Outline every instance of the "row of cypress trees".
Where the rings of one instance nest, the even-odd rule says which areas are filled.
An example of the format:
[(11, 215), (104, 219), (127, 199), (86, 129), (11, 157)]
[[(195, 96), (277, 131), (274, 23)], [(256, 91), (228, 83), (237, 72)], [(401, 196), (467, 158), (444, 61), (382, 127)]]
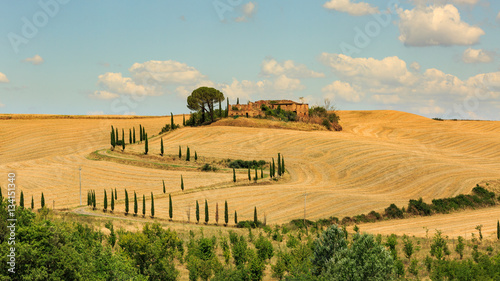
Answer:
[[(224, 226), (227, 226), (229, 222), (229, 212), (227, 200), (226, 199), (224, 206)], [(205, 224), (208, 224), (209, 220), (209, 211), (208, 202), (205, 198), (205, 213), (204, 211), (205, 216), (204, 218)], [(196, 200), (196, 208), (195, 212), (197, 224), (198, 223), (200, 222), (200, 208), (198, 200)], [(218, 203), (216, 203), (215, 219), (216, 223), (217, 225), (219, 221), (219, 210)], [(234, 216), (234, 223), (238, 225), (238, 219), (237, 212), (235, 209)], [(255, 211), (256, 213), (256, 208)]]
[[(23, 208), (25, 207), (24, 200), (24, 195), (23, 191), (21, 191), (19, 203), (19, 206)], [(41, 198), (41, 208), (44, 208), (45, 206), (45, 200), (43, 192), (42, 191)], [(31, 202), (31, 209), (34, 210), (34, 199), (32, 195)], [(0, 199), (3, 199), (2, 193), (0, 188)]]
[[(113, 128), (115, 127), (111, 126), (110, 139), (111, 145), (113, 149), (118, 145), (121, 145), (123, 150), (125, 149), (125, 138), (124, 129), (122, 129), (122, 136), (121, 141), (118, 134), (118, 128)], [(131, 128), (133, 129), (129, 129), (129, 144), (137, 143), (136, 142), (136, 134), (135, 127)], [(141, 125), (139, 125), (139, 132), (140, 142), (141, 142), (146, 139), (146, 135), (145, 128)]]

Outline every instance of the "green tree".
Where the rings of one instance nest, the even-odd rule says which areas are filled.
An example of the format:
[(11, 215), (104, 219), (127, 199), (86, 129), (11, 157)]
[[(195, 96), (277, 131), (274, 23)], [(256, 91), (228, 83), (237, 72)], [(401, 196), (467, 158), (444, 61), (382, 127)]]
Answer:
[(248, 180), (251, 181), (250, 167), (249, 169), (248, 167)]
[(115, 200), (117, 200), (117, 190), (116, 187), (114, 191), (116, 192), (114, 192)]
[(406, 258), (408, 258), (410, 260), (412, 255), (414, 252), (413, 242), (410, 239), (407, 235), (404, 235), (403, 238), (404, 247), (403, 248)]
[(32, 195), (31, 205), (31, 209), (34, 210), (34, 199)]
[(140, 142), (144, 141), (143, 140), (143, 129), (141, 123), (139, 126), (139, 132)]
[(216, 225), (218, 225), (219, 216), (218, 209), (218, 202), (216, 202), (216, 208), (215, 217)]
[(161, 154), (160, 152), (161, 156), (163, 156), (164, 152), (164, 149), (163, 138), (161, 138)]
[(22, 190), (21, 192), (19, 206), (22, 208), (24, 208), (24, 195)]
[(127, 190), (125, 188), (125, 214), (128, 214), (129, 212), (129, 198)]
[(124, 130), (122, 127), (122, 150), (126, 149), (125, 148), (125, 143), (124, 134)]
[(143, 217), (145, 217), (146, 209), (146, 201), (144, 193), (143, 195), (143, 206), (142, 211)]
[(134, 190), (134, 216), (137, 216), (138, 211), (138, 207), (137, 200), (136, 192)]
[(114, 130), (113, 126), (111, 126), (111, 130), (110, 134), (111, 138), (111, 145), (113, 148), (114, 150), (116, 143), (115, 137)]
[(184, 191), (184, 186), (183, 177), (181, 174), (181, 190)]
[(226, 108), (225, 116), (226, 118), (230, 116), (228, 116), (229, 112), (229, 98), (227, 98), (226, 101), (227, 101)]
[(174, 130), (175, 129), (174, 118), (172, 112), (171, 113), (171, 129)]
[(182, 154), (181, 147), (179, 144), (179, 150), (178, 155), (180, 160), (182, 158)]
[(239, 224), (238, 223), (237, 211), (235, 211), (234, 218), (235, 225)]
[(332, 225), (325, 231), (321, 235), (318, 239), (314, 241), (313, 248), (314, 249), (312, 258), (313, 272), (316, 276), (326, 272), (328, 265), (329, 261), (337, 255), (341, 251), (347, 248), (347, 243), (345, 239), (344, 231), (336, 225)]
[(200, 212), (198, 200), (196, 200), (196, 217), (197, 223), (199, 223), (200, 217)]
[(275, 175), (275, 165), (274, 158), (272, 158), (272, 163), (270, 165), (270, 176), (272, 179)]
[(147, 134), (145, 134), (144, 138), (145, 136), (145, 153), (147, 156), (148, 152), (148, 141)]
[(169, 217), (171, 221), (173, 217), (173, 208), (171, 194), (169, 194)]
[(130, 144), (134, 143), (132, 141), (132, 132), (130, 128), (129, 129), (129, 144)]
[(154, 203), (154, 199), (152, 191), (151, 194), (151, 217), (153, 218), (155, 214)]
[(93, 190), (92, 193), (92, 200), (93, 210), (97, 209), (96, 208), (96, 197), (95, 190)]
[(258, 226), (258, 221), (257, 210), (255, 206), (254, 209), (254, 225), (257, 226)]
[(105, 213), (107, 210), (107, 193), (105, 189), (104, 191), (104, 209), (103, 209)]
[(236, 179), (235, 168), (233, 168), (233, 182), (236, 182)]
[(433, 239), (433, 243), (431, 244), (431, 248), (430, 252), (431, 256), (433, 256), (440, 260), (444, 259), (445, 255), (449, 255), (450, 253), (449, 249), (448, 249), (446, 240), (442, 237), (441, 231), (437, 230)]
[(43, 192), (42, 191), (41, 198), (41, 208), (44, 208), (45, 206), (45, 200)]
[(497, 240), (500, 240), (500, 222), (498, 219), (497, 222)]
[(463, 237), (461, 236), (458, 237), (458, 242), (455, 248), (455, 253), (456, 251), (459, 255), (461, 260), (463, 257), (465, 245), (465, 241)]
[(133, 127), (133, 143), (137, 142), (136, 141), (136, 136), (135, 127)]
[(87, 191), (87, 206), (90, 206), (92, 201), (91, 200), (91, 192), (89, 191)]
[(147, 139), (147, 135), (145, 131), (145, 127), (142, 127), (142, 130), (143, 140), (146, 140)]
[(207, 224), (209, 220), (209, 212), (207, 200), (205, 198), (205, 224)]
[(198, 159), (197, 153), (195, 150), (195, 156), (194, 157), (196, 158), (194, 158), (196, 162)]
[(264, 175), (263, 171), (263, 167), (261, 167), (261, 179), (263, 179)]
[(282, 175), (285, 174), (286, 170), (285, 169), (284, 157), (282, 156), (281, 172)]
[(164, 180), (162, 180), (163, 186), (163, 193), (166, 193), (166, 190)]
[(256, 169), (255, 167), (255, 173), (254, 180), (257, 181), (258, 179), (257, 167)]
[(239, 98), (237, 98), (237, 105), (241, 104), (239, 102)]
[(190, 161), (190, 150), (188, 146), (187, 148), (186, 157), (186, 161)]
[(228, 213), (228, 208), (227, 199), (225, 202), (225, 208), (224, 215), (225, 225), (229, 224), (228, 223), (229, 218)]
[(225, 99), (223, 93), (213, 88), (205, 87), (200, 87), (192, 92), (192, 93), (187, 99), (187, 107), (191, 110), (201, 113), (201, 123), (205, 123), (205, 112), (209, 113), (212, 123), (214, 120), (214, 103), (222, 101)]
[(115, 199), (113, 191), (113, 189), (111, 189), (111, 212), (115, 211), (114, 210), (114, 204), (115, 200), (114, 202)]
[(278, 165), (278, 172), (277, 170), (278, 176), (281, 176), (282, 172), (281, 167), (281, 157), (279, 152), (278, 155), (278, 161), (277, 159)]
[(183, 126), (185, 127), (186, 126), (185, 115), (184, 113), (183, 115)]

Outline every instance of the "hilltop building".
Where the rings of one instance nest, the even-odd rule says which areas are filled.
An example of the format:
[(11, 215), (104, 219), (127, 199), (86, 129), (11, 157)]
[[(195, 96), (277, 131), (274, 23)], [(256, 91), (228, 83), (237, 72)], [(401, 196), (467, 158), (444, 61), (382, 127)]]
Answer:
[(299, 103), (289, 100), (260, 100), (255, 102), (249, 102), (246, 104), (237, 104), (229, 106), (228, 117), (236, 116), (255, 117), (260, 116), (265, 118), (265, 113), (262, 109), (262, 105), (266, 105), (269, 109), (277, 109), (278, 107), (286, 111), (292, 111), (296, 113), (299, 120), (309, 117), (309, 109), (308, 104), (303, 103)]

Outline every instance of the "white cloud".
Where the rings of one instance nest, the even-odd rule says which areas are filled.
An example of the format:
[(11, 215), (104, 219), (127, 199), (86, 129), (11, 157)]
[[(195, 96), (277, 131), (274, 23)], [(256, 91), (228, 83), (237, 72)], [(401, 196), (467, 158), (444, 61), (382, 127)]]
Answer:
[(155, 88), (149, 85), (136, 84), (132, 79), (127, 77), (123, 77), (121, 73), (114, 73), (108, 72), (98, 77), (98, 85), (105, 90), (99, 92), (104, 92), (105, 97), (112, 93), (115, 94), (122, 94), (143, 96), (148, 95), (157, 95)]
[(461, 4), (474, 5), (478, 3), (480, 1), (478, 0), (453, 0), (453, 3), (457, 4)]
[(309, 69), (305, 65), (301, 64), (296, 65), (293, 60), (287, 60), (281, 63), (280, 63), (274, 59), (270, 58), (264, 60), (261, 65), (261, 74), (268, 76), (273, 75), (277, 76), (282, 75), (286, 75), (292, 78), (317, 78), (326, 76), (322, 73), (319, 73)]
[(33, 64), (34, 65), (39, 65), (43, 63), (44, 61), (44, 59), (40, 56), (38, 54), (33, 57), (24, 59), (23, 61), (29, 63)]
[(334, 81), (333, 83), (323, 87), (322, 91), (325, 95), (323, 97), (335, 100), (337, 98), (350, 102), (360, 102), (364, 95), (362, 92), (360, 92), (348, 83), (339, 81)]
[(418, 108), (418, 111), (422, 114), (429, 115), (434, 114), (436, 115), (445, 113), (445, 109), (442, 108), (442, 107), (435, 105), (435, 101), (433, 100), (429, 100), (427, 106), (422, 107)]
[(412, 1), (415, 5), (420, 6), (424, 6), (429, 4), (434, 5), (441, 5), (441, 6), (449, 3), (453, 4), (462, 5), (470, 5), (472, 6), (477, 4), (478, 2), (479, 4), (479, 0), (414, 0)]
[(243, 15), (235, 19), (236, 22), (243, 22), (253, 17), (256, 12), (256, 4), (252, 2), (248, 2), (242, 6), (242, 9)]
[(279, 91), (293, 91), (302, 90), (305, 88), (301, 83), (300, 79), (290, 78), (285, 75), (279, 75), (274, 82), (274, 88)]
[(187, 64), (171, 60), (166, 61), (150, 61), (143, 63), (135, 63), (129, 68), (129, 72), (132, 74), (132, 78), (137, 82), (153, 84), (190, 84), (194, 81), (198, 81), (204, 77), (196, 68), (188, 66)]
[(472, 26), (461, 20), (459, 12), (457, 8), (450, 4), (443, 6), (432, 5), (430, 6), (418, 6), (411, 10), (398, 9), (398, 13), (400, 18), (399, 25), (400, 34), (399, 38), (405, 45), (416, 46), (423, 46), (442, 45), (446, 46), (455, 45), (470, 45), (479, 42), (479, 37), (485, 34), (483, 30), (476, 26)]
[(493, 61), (493, 55), (491, 52), (485, 51), (481, 49), (475, 49), (469, 48), (464, 51), (462, 58), (465, 63), (488, 63)]
[(0, 72), (0, 83), (9, 83), (9, 80), (6, 76), (6, 75)]
[(89, 95), (89, 97), (98, 99), (107, 100), (113, 99), (119, 97), (119, 95), (117, 94), (106, 91), (102, 90), (104, 91), (96, 91), (92, 94)]
[(363, 2), (355, 3), (350, 0), (331, 0), (325, 3), (323, 7), (330, 10), (335, 10), (341, 12), (345, 12), (353, 16), (363, 16), (363, 15), (379, 13), (378, 8), (372, 6), (368, 3)]

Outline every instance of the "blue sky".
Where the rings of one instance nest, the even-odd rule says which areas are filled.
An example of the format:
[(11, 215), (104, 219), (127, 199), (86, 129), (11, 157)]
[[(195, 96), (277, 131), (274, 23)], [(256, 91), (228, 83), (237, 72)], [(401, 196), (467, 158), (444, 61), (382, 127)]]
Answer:
[(341, 110), (392, 109), (410, 112), (429, 117), (500, 120), (500, 2), (484, 0), (450, 0), (372, 1), (342, 0), (305, 1), (287, 0), (265, 1), (222, 0), (208, 1), (100, 1), (43, 0), (39, 1), (3, 1), (0, 16), (0, 113), (165, 115), (190, 112), (185, 105), (187, 96), (199, 86), (210, 86), (219, 89), (234, 102), (238, 96), (243, 103), (249, 100), (287, 98), (297, 100), (302, 97), (310, 104), (322, 104), (327, 97)]

